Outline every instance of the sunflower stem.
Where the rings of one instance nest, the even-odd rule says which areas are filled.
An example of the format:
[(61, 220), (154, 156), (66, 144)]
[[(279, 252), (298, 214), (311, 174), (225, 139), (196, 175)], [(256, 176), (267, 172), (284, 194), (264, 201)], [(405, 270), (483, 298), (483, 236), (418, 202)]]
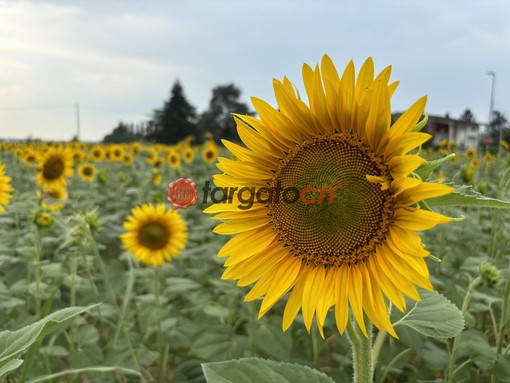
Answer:
[(42, 249), (42, 236), (41, 229), (37, 228), (35, 247), (35, 290), (34, 294), (35, 302), (35, 308), (36, 316), (39, 320), (41, 309), (40, 291), (41, 277), (41, 269), (40, 260)]
[(372, 349), (372, 362), (374, 366), (374, 369), (377, 364), (378, 358), (383, 345), (385, 340), (387, 336), (387, 332), (385, 329), (381, 329), (378, 333), (374, 342)]
[(367, 329), (368, 338), (364, 335), (356, 322), (352, 319), (348, 321), (346, 331), (347, 329), (348, 338), (352, 346), (353, 364), (354, 373), (353, 378), (353, 383), (371, 383), (373, 380), (373, 372), (374, 370), (372, 354), (372, 327), (371, 323), (368, 324)]
[(158, 352), (160, 356), (159, 369), (159, 382), (165, 383), (166, 365), (168, 353), (163, 348), (161, 329), (161, 322), (160, 315), (159, 311), (161, 307), (160, 302), (160, 278), (157, 265), (154, 269), (154, 290), (155, 300), (156, 306), (158, 310), (157, 329), (156, 337), (157, 341), (157, 346)]
[[(454, 339), (449, 358), (449, 362), (447, 376), (447, 383), (453, 383), (455, 374), (459, 371), (455, 367), (456, 355), (461, 337), (457, 336)], [(480, 275), (470, 282), (465, 298), (464, 298), (461, 311), (464, 317), (468, 309), (472, 294), (475, 290), (483, 281)]]

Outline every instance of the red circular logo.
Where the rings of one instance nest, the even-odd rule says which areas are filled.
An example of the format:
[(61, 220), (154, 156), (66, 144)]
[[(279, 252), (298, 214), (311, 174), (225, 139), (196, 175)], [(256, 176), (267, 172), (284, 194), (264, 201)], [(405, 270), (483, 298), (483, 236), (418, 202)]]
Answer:
[(191, 179), (187, 179), (181, 178), (173, 182), (168, 185), (168, 195), (167, 199), (173, 209), (185, 209), (196, 204), (197, 198), (196, 183)]

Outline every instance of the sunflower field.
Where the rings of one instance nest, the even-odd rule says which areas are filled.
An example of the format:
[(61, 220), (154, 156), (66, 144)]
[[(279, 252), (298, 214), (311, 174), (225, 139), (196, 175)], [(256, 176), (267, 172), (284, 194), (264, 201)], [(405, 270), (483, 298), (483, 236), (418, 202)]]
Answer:
[[(235, 115), (240, 141), (194, 145), (192, 138), (173, 146), (145, 143), (116, 144), (0, 142), (0, 378), (2, 382), (139, 382), (214, 383), (317, 382), (510, 382), (510, 245), (509, 215), (510, 152), (506, 141), (492, 151), (458, 150), (454, 142), (441, 142), (440, 147), (421, 147), (431, 136), (423, 132), (425, 97), (415, 102), (397, 122), (390, 123), (390, 98), (396, 88), (387, 69), (374, 78), (373, 66), (368, 59), (355, 81), (354, 67), (349, 64), (341, 78), (326, 55), (320, 70), (304, 66), (303, 75), (310, 105), (306, 106), (287, 79), (274, 85), (278, 109), (256, 98), (252, 99), (259, 118)], [(195, 182), (198, 198), (191, 207), (173, 210), (167, 198), (168, 184), (182, 178)], [(271, 186), (304, 190), (296, 204), (269, 198)], [(318, 187), (330, 188), (334, 180), (336, 189), (331, 205), (311, 203), (320, 197)], [(265, 188), (246, 209), (242, 195), (236, 192), (243, 187)]]

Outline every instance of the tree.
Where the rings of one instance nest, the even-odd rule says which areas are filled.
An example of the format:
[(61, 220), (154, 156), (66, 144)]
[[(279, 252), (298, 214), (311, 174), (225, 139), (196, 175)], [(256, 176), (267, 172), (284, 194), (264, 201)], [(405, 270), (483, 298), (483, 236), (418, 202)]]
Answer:
[(212, 90), (212, 97), (209, 105), (209, 109), (200, 116), (197, 129), (202, 135), (206, 132), (212, 132), (214, 139), (218, 141), (223, 138), (232, 140), (237, 138), (236, 125), (231, 113), (253, 115), (246, 104), (239, 101), (241, 90), (233, 84), (219, 85)]
[(127, 143), (131, 142), (136, 141), (142, 138), (142, 135), (136, 132), (132, 125), (133, 124), (128, 124), (121, 121), (116, 128), (114, 128), (112, 132), (104, 137), (103, 142), (106, 143)]
[(489, 125), (489, 135), (496, 141), (494, 142), (499, 142), (500, 132), (502, 130), (504, 130), (508, 122), (507, 118), (500, 112), (496, 110), (494, 110), (492, 114), (492, 118)]
[(196, 135), (196, 115), (195, 108), (186, 100), (182, 86), (176, 81), (171, 90), (171, 94), (169, 100), (165, 102), (162, 109), (156, 109), (153, 113), (152, 118), (148, 125), (149, 129), (148, 138), (160, 143), (171, 144), (177, 143), (189, 135)]
[(468, 107), (461, 115), (460, 118), (461, 121), (470, 122), (475, 122), (475, 118), (472, 112)]

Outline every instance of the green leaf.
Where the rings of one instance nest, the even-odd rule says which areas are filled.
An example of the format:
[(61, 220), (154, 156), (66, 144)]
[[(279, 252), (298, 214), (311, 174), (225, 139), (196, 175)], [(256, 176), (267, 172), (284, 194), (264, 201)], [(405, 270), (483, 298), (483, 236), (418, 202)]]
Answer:
[(326, 375), (309, 367), (293, 363), (281, 362), (256, 358), (247, 358), (243, 359), (202, 364), (202, 366), (207, 383), (258, 383), (262, 382), (266, 383), (333, 383), (334, 381)]
[(421, 179), (425, 180), (429, 178), (431, 172), (436, 168), (442, 165), (445, 161), (450, 160), (454, 157), (456, 156), (455, 152), (450, 154), (442, 158), (435, 160), (428, 161), (422, 164), (414, 173), (418, 175)]
[(226, 334), (216, 330), (217, 331), (208, 331), (199, 335), (193, 343), (191, 347), (190, 353), (206, 360), (211, 360), (215, 361), (243, 357), (241, 356), (246, 356), (245, 352), (248, 348), (248, 338), (243, 335)]
[(289, 357), (292, 346), (292, 338), (291, 334), (282, 332), (280, 324), (278, 328), (269, 324), (257, 324), (254, 327), (252, 332), (249, 333), (251, 339), (256, 347), (264, 352), (266, 356), (277, 359), (282, 360), (288, 359)]
[(5, 363), (4, 365), (0, 366), (0, 377), (3, 377), (8, 373), (17, 369), (23, 363), (23, 359), (12, 359)]
[(428, 206), (474, 206), (495, 208), (510, 209), (510, 202), (487, 197), (473, 190), (471, 186), (455, 186), (455, 191), (451, 194), (440, 197), (429, 199), (427, 201)]
[(32, 344), (37, 341), (40, 337), (44, 336), (53, 330), (58, 325), (99, 305), (97, 304), (86, 307), (73, 307), (65, 308), (49, 315), (42, 319), (34, 323), (13, 332), (8, 330), (0, 332), (0, 365), (9, 360), (14, 358), (19, 354), (25, 350)]
[(111, 372), (120, 373), (126, 375), (132, 375), (141, 376), (141, 374), (134, 370), (126, 368), (113, 366), (93, 366), (89, 367), (76, 369), (70, 369), (56, 373), (51, 374), (38, 377), (27, 382), (30, 383), (38, 383), (47, 381), (59, 377), (72, 374), (91, 373), (91, 372), (102, 373)]
[(403, 325), (407, 326), (425, 335), (437, 338), (447, 338), (454, 337), (460, 334), (464, 327), (464, 320), (461, 311), (452, 303), (442, 295), (436, 292), (431, 292), (421, 289), (420, 294), (422, 301), (416, 303), (414, 307), (402, 318), (394, 324), (394, 326)]
[(424, 118), (415, 125), (412, 130), (413, 132), (417, 132), (422, 130), (426, 125), (428, 121), (428, 114), (425, 113)]
[(478, 368), (488, 370), (492, 368), (496, 362), (498, 354), (495, 348), (489, 344), (487, 337), (481, 332), (472, 329), (463, 333), (461, 339), (461, 347), (469, 350), (471, 362), (472, 360)]

